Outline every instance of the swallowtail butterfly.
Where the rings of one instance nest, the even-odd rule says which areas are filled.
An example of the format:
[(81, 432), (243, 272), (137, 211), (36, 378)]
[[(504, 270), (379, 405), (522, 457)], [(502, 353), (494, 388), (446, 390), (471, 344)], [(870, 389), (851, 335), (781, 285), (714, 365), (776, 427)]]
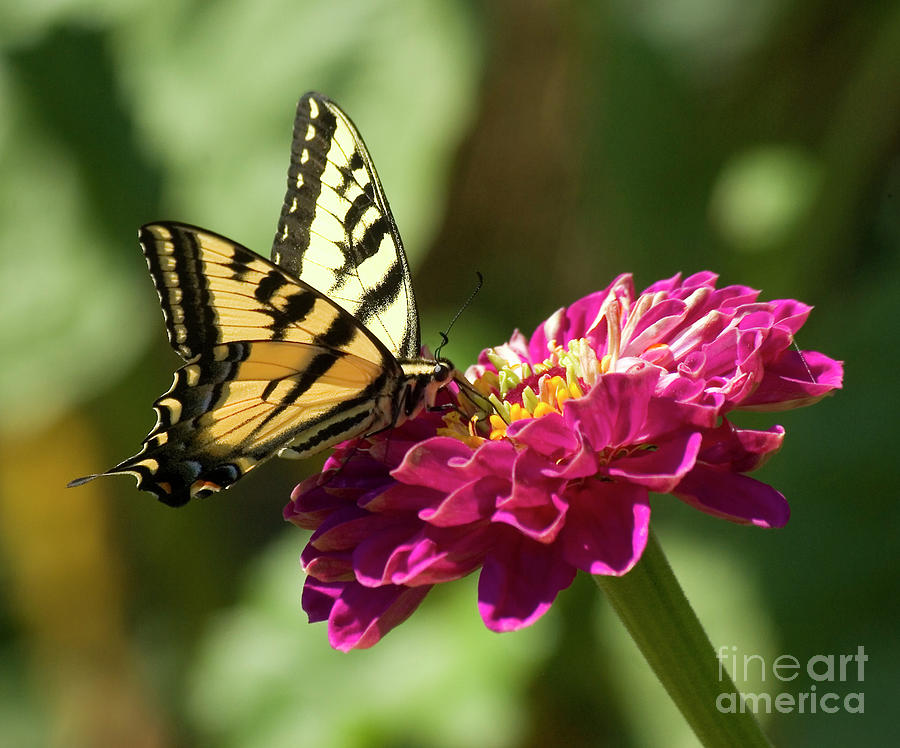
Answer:
[[(241, 245), (212, 232), (182, 223), (162, 222), (142, 226), (138, 236), (162, 306), (169, 342), (186, 363), (176, 371), (172, 386), (154, 405), (158, 420), (138, 453), (102, 474), (133, 474), (139, 489), (150, 491), (166, 504), (177, 506), (228, 487), (270, 456), (306, 457), (344, 440), (390, 428), (434, 404), (438, 390), (454, 380), (471, 395), (471, 387), (448, 360), (421, 358), (419, 323), (407, 259), (384, 192), (367, 149), (351, 120), (334, 102), (315, 92), (300, 98), (295, 121), (287, 191), (269, 261)], [(99, 476), (91, 475), (70, 482), (76, 486)]]

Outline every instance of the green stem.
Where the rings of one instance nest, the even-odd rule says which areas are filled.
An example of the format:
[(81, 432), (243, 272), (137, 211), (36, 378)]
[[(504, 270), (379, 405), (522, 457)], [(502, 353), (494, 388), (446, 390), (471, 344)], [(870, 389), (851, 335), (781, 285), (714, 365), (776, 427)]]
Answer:
[(684, 594), (652, 530), (645, 551), (637, 565), (623, 577), (595, 575), (594, 580), (605, 594), (649, 664), (703, 745), (707, 747), (741, 747), (771, 746), (751, 711), (724, 713), (717, 708), (717, 697), (722, 693), (733, 693), (737, 691), (728, 674), (720, 665), (709, 639)]

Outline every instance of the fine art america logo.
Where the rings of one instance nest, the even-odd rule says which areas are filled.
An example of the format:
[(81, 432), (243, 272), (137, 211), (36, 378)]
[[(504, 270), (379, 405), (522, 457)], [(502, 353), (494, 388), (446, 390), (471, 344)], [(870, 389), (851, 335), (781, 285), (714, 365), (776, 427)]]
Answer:
[(721, 692), (716, 699), (716, 708), (723, 713), (737, 712), (770, 713), (774, 710), (781, 713), (813, 714), (820, 713), (832, 714), (840, 711), (864, 714), (864, 694), (862, 690), (865, 663), (868, 659), (863, 646), (858, 646), (856, 654), (816, 654), (803, 661), (789, 654), (778, 655), (769, 663), (760, 654), (744, 654), (738, 656), (736, 646), (722, 645), (718, 650), (718, 672), (720, 683), (726, 676), (726, 669), (730, 671), (735, 684), (746, 683), (750, 680), (761, 683), (764, 689), (759, 692)]

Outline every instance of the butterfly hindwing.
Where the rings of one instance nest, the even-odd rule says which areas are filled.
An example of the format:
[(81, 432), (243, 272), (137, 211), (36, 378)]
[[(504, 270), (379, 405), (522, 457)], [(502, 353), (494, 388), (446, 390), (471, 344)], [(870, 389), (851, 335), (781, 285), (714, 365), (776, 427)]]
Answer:
[[(176, 506), (229, 486), (260, 462), (284, 449), (301, 458), (380, 424), (378, 400), (383, 394), (389, 374), (374, 363), (314, 345), (262, 341), (222, 344), (177, 371), (171, 389), (156, 401), (157, 423), (145, 440), (141, 452), (107, 472), (128, 473), (137, 477), (139, 489), (151, 491), (164, 502)], [(311, 370), (325, 369), (312, 378)]]
[(333, 299), (371, 331), (397, 358), (416, 358), (420, 352), (419, 324), (407, 260), (392, 214), (368, 150), (352, 121), (334, 102), (318, 93), (308, 93), (299, 100), (296, 114), (286, 196), (272, 250), (272, 260), (296, 276)]

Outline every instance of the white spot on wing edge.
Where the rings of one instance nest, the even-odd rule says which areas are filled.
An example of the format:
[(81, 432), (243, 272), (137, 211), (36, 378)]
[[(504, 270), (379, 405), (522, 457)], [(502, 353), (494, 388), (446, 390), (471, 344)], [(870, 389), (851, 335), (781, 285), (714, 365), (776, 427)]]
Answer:
[(319, 110), (318, 105), (315, 99), (311, 98), (309, 100), (310, 117), (315, 120), (319, 115)]

